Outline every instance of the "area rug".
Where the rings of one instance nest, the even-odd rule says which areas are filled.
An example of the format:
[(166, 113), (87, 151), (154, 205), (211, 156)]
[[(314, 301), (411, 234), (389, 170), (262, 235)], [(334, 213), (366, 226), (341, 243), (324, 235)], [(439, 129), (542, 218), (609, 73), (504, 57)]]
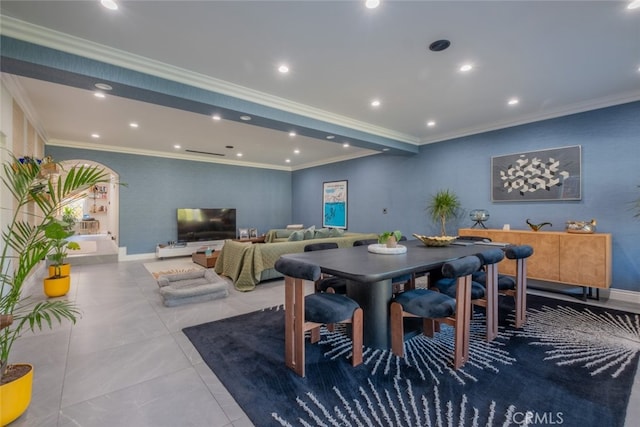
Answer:
[(161, 275), (175, 274), (192, 271), (200, 270), (205, 268), (198, 264), (194, 263), (190, 257), (182, 257), (176, 259), (153, 261), (155, 262), (144, 263), (144, 266), (152, 275), (156, 279)]
[(527, 327), (519, 330), (513, 327), (513, 299), (501, 298), (499, 336), (490, 344), (483, 339), (484, 315), (478, 308), (473, 318), (470, 359), (460, 370), (453, 370), (450, 365), (453, 341), (452, 328), (443, 324), (441, 332), (431, 339), (418, 335), (405, 343), (406, 357), (401, 359), (384, 350), (365, 349), (364, 363), (354, 369), (350, 364), (350, 340), (339, 330), (329, 332), (323, 329), (320, 345), (306, 344), (306, 378), (300, 378), (284, 365), (284, 313), (281, 306), (183, 329), (206, 362), (256, 426), (429, 426), (556, 425), (579, 426), (623, 426), (627, 405), (637, 366), (640, 347), (640, 317), (634, 314), (529, 295)]

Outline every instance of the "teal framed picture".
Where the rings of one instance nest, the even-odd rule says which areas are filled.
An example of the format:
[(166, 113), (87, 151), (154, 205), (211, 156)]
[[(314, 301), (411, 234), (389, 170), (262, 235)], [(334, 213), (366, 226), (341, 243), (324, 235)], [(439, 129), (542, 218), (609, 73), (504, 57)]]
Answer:
[(332, 228), (347, 229), (348, 207), (348, 195), (347, 190), (348, 182), (345, 180), (341, 181), (323, 182), (323, 200), (322, 207), (323, 219), (322, 228)]

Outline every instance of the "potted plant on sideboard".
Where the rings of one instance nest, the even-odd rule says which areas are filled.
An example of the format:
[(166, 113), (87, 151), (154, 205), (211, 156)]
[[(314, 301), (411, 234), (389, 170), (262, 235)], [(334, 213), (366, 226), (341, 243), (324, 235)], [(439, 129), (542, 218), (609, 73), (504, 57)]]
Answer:
[(457, 195), (453, 191), (447, 190), (441, 190), (431, 197), (427, 209), (431, 217), (434, 222), (440, 223), (441, 232), (441, 236), (447, 236), (446, 227), (446, 221), (456, 217), (460, 208), (461, 204)]
[(30, 274), (47, 255), (52, 247), (52, 242), (44, 233), (45, 226), (51, 223), (63, 204), (82, 196), (83, 191), (98, 183), (108, 182), (108, 174), (100, 167), (79, 165), (52, 175), (41, 169), (40, 162), (30, 158), (18, 159), (12, 156), (10, 160), (3, 163), (0, 175), (2, 186), (12, 195), (12, 205), (0, 207), (10, 213), (2, 223), (2, 245), (0, 255), (0, 323), (4, 326), (0, 331), (0, 425), (7, 425), (21, 415), (30, 404), (33, 373), (33, 365), (10, 363), (10, 354), (15, 341), (27, 330), (41, 329), (44, 324), (52, 328), (54, 321), (61, 322), (66, 319), (74, 323), (80, 312), (72, 302), (64, 300), (31, 301), (25, 293), (25, 283)]

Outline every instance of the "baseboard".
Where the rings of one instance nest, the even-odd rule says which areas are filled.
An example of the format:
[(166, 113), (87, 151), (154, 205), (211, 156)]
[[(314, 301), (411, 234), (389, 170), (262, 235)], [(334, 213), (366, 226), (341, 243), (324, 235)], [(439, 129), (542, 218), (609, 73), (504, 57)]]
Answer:
[(147, 260), (156, 258), (155, 252), (151, 253), (133, 254), (127, 254), (127, 247), (118, 247), (118, 262), (127, 261)]
[(608, 291), (609, 293), (609, 299), (619, 301), (636, 304), (640, 305), (640, 292), (610, 288)]

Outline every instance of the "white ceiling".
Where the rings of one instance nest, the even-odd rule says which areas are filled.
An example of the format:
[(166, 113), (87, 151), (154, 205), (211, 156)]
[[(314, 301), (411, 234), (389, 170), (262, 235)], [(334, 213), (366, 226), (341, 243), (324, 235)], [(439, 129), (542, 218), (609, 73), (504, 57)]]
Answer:
[[(98, 1), (1, 1), (0, 6), (5, 24), (12, 18), (59, 32), (51, 46), (62, 50), (78, 45), (59, 43), (68, 35), (114, 49), (125, 57), (141, 59), (135, 66), (164, 64), (184, 70), (186, 75), (201, 75), (231, 95), (343, 125), (409, 143), (419, 145), (640, 99), (640, 9), (627, 9), (628, 1), (384, 1), (377, 10), (366, 9), (363, 1), (123, 1), (115, 13), (102, 8)], [(21, 77), (13, 79), (24, 91), (47, 138), (58, 144), (106, 146), (129, 151), (162, 152), (169, 156), (180, 156), (172, 146), (177, 143), (192, 150), (225, 154), (224, 161), (247, 165), (291, 169), (379, 152), (356, 147), (342, 148), (342, 141), (329, 141), (298, 136), (290, 137), (287, 133), (225, 120), (216, 123), (209, 117), (117, 97), (98, 100), (88, 91)], [(439, 39), (449, 39), (452, 47), (442, 52), (429, 52), (428, 44)], [(292, 71), (287, 75), (278, 74), (277, 65), (287, 61)], [(18, 39), (16, 20), (11, 19), (12, 33), (3, 28), (2, 33)], [(458, 70), (463, 63), (472, 63), (475, 69), (465, 74)], [(368, 105), (373, 98), (382, 100), (379, 109)], [(517, 106), (506, 105), (511, 96), (521, 100)], [(127, 126), (131, 120), (141, 124), (135, 131)], [(102, 136), (97, 142), (88, 136), (95, 131)], [(51, 35), (46, 30), (35, 28), (45, 39)], [(436, 120), (435, 127), (426, 127), (427, 120)]]

